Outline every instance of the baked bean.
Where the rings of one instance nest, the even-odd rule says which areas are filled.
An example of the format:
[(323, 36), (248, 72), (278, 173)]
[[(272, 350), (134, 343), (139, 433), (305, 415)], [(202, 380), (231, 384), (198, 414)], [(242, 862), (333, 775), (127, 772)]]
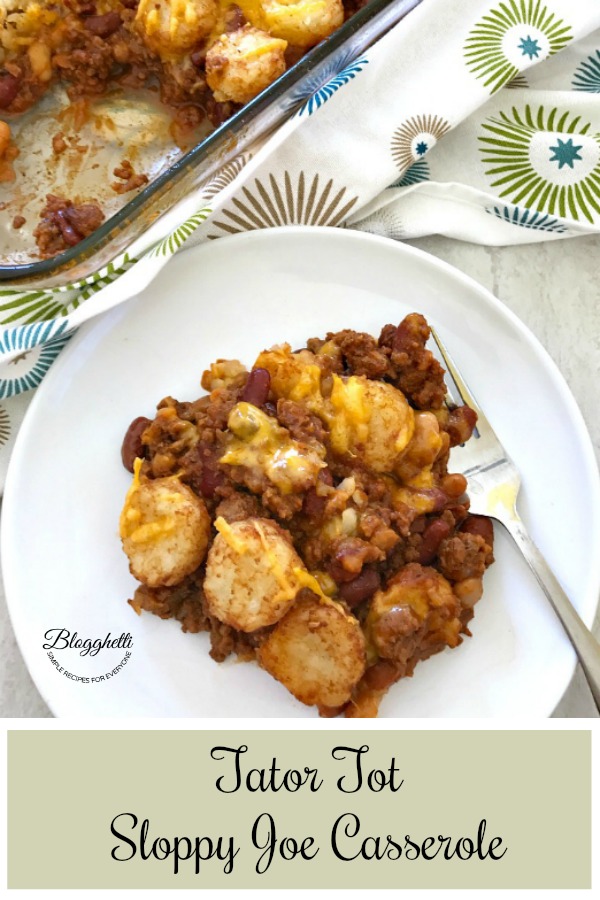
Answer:
[(128, 471), (133, 472), (135, 459), (143, 456), (142, 434), (151, 423), (151, 420), (145, 417), (136, 417), (132, 422), (127, 430), (122, 444), (121, 453), (122, 461), (124, 466)]
[(52, 75), (51, 54), (50, 49), (46, 44), (40, 41), (36, 41), (28, 47), (28, 55), (32, 71), (36, 78), (43, 82), (51, 81)]
[(20, 84), (19, 80), (15, 76), (4, 70), (0, 72), (0, 109), (7, 109), (11, 104), (17, 95)]
[(458, 499), (467, 491), (467, 479), (461, 474), (455, 473), (445, 475), (441, 482), (441, 489), (452, 499)]
[(339, 596), (351, 609), (372, 596), (379, 588), (381, 584), (381, 579), (379, 574), (376, 570), (365, 568), (358, 577), (350, 581), (341, 584), (339, 588)]
[(250, 372), (245, 386), (242, 393), (241, 400), (249, 403), (259, 408), (263, 407), (267, 400), (269, 394), (271, 381), (269, 371), (263, 368), (254, 368)]
[(84, 27), (93, 34), (102, 38), (107, 38), (118, 30), (121, 24), (121, 15), (116, 11), (112, 11), (102, 15), (95, 15), (87, 17), (84, 22)]
[(456, 582), (453, 586), (453, 590), (464, 608), (471, 608), (476, 604), (483, 594), (483, 578), (473, 577)]
[(432, 563), (436, 556), (441, 543), (449, 534), (451, 529), (449, 524), (444, 519), (438, 518), (430, 522), (425, 529), (423, 533), (418, 562), (422, 565), (428, 565)]
[(460, 532), (481, 536), (490, 547), (493, 547), (494, 538), (493, 525), (492, 520), (486, 516), (474, 515), (468, 515), (459, 528)]

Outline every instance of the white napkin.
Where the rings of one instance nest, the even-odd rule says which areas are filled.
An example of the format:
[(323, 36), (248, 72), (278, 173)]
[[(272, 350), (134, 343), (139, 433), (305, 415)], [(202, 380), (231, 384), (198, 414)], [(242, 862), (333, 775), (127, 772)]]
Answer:
[[(69, 287), (47, 292), (0, 289), (0, 402), (37, 386), (73, 331), (85, 321), (139, 293), (181, 247), (247, 230), (283, 224), (340, 225), (401, 239), (436, 233), (489, 245), (549, 240), (599, 232), (600, 214), (600, 4), (586, 0), (464, 0), (459, 5), (442, 0), (425, 0), (359, 59), (348, 62), (270, 138), (227, 166), (212, 182), (167, 213), (125, 253), (94, 276)], [(0, 404), (0, 419), (9, 418), (5, 431), (16, 431), (10, 420), (12, 403), (21, 415), (25, 400)], [(0, 473), (10, 444), (0, 447)]]

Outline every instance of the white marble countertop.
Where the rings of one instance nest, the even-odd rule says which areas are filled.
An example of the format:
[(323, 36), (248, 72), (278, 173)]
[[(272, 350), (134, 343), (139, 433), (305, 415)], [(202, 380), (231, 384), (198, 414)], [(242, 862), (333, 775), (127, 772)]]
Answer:
[[(591, 435), (597, 458), (600, 465), (600, 417), (598, 413), (598, 385), (600, 381), (600, 282), (597, 275), (600, 250), (600, 237), (587, 237), (541, 244), (494, 248), (471, 245), (440, 237), (431, 237), (410, 243), (449, 262), (490, 290), (525, 323), (545, 347), (562, 372), (581, 410)], [(30, 678), (16, 643), (7, 612), (3, 590), (0, 594), (0, 717), (47, 717), (51, 714)], [(577, 672), (553, 715), (561, 717), (595, 717), (597, 713), (581, 672)], [(595, 633), (600, 635), (600, 617), (596, 616)]]

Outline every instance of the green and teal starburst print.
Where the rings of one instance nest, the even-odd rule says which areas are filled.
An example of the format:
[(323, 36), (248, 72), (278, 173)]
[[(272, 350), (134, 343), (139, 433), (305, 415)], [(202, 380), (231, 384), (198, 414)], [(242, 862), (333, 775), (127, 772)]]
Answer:
[(548, 57), (563, 49), (572, 38), (571, 26), (561, 18), (540, 0), (505, 0), (483, 17), (470, 32), (464, 47), (465, 61), (472, 72), (493, 93), (514, 79), (523, 68)]
[(38, 331), (53, 323), (37, 323), (34, 329), (16, 329), (5, 334), (0, 345), (0, 353), (20, 348), (21, 352), (4, 365), (4, 377), (0, 377), (0, 400), (38, 387), (46, 373), (73, 334), (61, 334), (43, 344), (44, 334)]
[(543, 214), (529, 209), (522, 209), (517, 206), (499, 206), (487, 207), (485, 211), (511, 225), (515, 225), (526, 229), (543, 231), (561, 234), (567, 233), (568, 229), (565, 224), (547, 214)]
[(244, 186), (239, 195), (234, 197), (229, 205), (221, 211), (219, 220), (212, 222), (217, 231), (208, 235), (209, 240), (228, 234), (292, 224), (324, 226), (341, 226), (359, 198), (349, 194), (347, 187), (334, 183), (332, 177), (325, 181), (316, 173), (311, 179), (303, 171), (293, 176), (286, 170), (281, 181), (273, 174), (263, 181), (256, 179), (251, 187)]
[(529, 88), (529, 84), (525, 75), (520, 72), (515, 78), (508, 82), (505, 86), (506, 89), (525, 89)]
[(579, 65), (574, 75), (572, 82), (572, 86), (574, 90), (595, 93), (600, 93), (600, 50), (596, 50), (595, 54), (591, 55)]
[(368, 63), (368, 58), (362, 58), (345, 65), (344, 68), (332, 77), (330, 72), (320, 74), (321, 82), (313, 88), (314, 92), (296, 114), (300, 117), (306, 114), (311, 115), (332, 97), (340, 88), (349, 83), (361, 72)]
[(391, 188), (397, 188), (409, 186), (429, 180), (430, 178), (429, 166), (426, 160), (423, 159), (416, 162), (406, 170), (402, 177), (389, 186)]
[(450, 124), (445, 120), (435, 115), (418, 115), (409, 119), (396, 129), (393, 135), (391, 143), (391, 151), (394, 162), (402, 175), (415, 163), (421, 161), (443, 135), (450, 130)]
[(69, 310), (69, 303), (55, 293), (42, 290), (26, 292), (13, 290), (0, 290), (0, 325), (7, 325), (18, 322), (27, 324), (43, 320), (48, 320), (67, 315)]
[(212, 212), (211, 208), (205, 207), (190, 217), (170, 234), (156, 245), (148, 255), (148, 258), (159, 257), (168, 257), (174, 255), (183, 245), (186, 241), (206, 219)]
[(0, 447), (6, 445), (11, 435), (11, 423), (9, 415), (4, 407), (0, 406)]
[(515, 107), (509, 112), (500, 112), (499, 116), (487, 119), (482, 126), (482, 133), (479, 137), (480, 152), (491, 187), (497, 190), (500, 197), (508, 197), (512, 203), (554, 216), (567, 217), (577, 220), (584, 218), (594, 225), (600, 220), (600, 135), (593, 132), (591, 123), (582, 121), (581, 116), (554, 108), (546, 111), (542, 105), (536, 109), (527, 104), (522, 112)]

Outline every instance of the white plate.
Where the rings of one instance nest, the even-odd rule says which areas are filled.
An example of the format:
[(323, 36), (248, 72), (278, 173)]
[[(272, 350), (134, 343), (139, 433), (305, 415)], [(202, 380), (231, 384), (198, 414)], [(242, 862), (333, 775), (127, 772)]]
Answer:
[[(492, 296), (468, 278), (426, 254), (382, 238), (347, 231), (293, 227), (245, 234), (188, 251), (175, 259), (142, 295), (82, 329), (58, 360), (37, 393), (20, 432), (9, 471), (3, 510), (2, 547), (6, 591), (17, 638), (37, 687), (55, 714), (77, 716), (305, 717), (315, 715), (255, 665), (230, 662), (218, 665), (208, 657), (208, 636), (184, 634), (177, 623), (145, 614), (138, 618), (126, 602), (135, 587), (117, 535), (119, 513), (131, 478), (120, 464), (119, 451), (124, 432), (134, 416), (151, 415), (158, 400), (169, 394), (186, 401), (200, 396), (200, 373), (216, 357), (234, 357), (250, 364), (261, 349), (285, 340), (297, 347), (313, 336), (344, 327), (378, 333), (383, 324), (399, 322), (407, 312), (420, 311), (437, 327), (522, 472), (522, 517), (586, 622), (592, 622), (600, 584), (600, 489), (591, 443), (574, 400), (551, 360), (525, 327)], [(414, 676), (393, 686), (381, 706), (381, 717), (549, 716), (567, 686), (574, 664), (574, 654), (529, 571), (505, 534), (497, 528), (496, 563), (486, 574), (484, 596), (477, 607), (470, 640), (419, 665)], [(115, 676), (92, 684), (73, 681), (54, 667), (43, 645), (46, 631), (61, 628), (90, 639), (130, 632), (133, 642), (130, 661)], [(124, 655), (123, 649), (103, 650), (93, 658), (55, 649), (54, 655), (69, 673), (88, 678), (112, 670)]]

